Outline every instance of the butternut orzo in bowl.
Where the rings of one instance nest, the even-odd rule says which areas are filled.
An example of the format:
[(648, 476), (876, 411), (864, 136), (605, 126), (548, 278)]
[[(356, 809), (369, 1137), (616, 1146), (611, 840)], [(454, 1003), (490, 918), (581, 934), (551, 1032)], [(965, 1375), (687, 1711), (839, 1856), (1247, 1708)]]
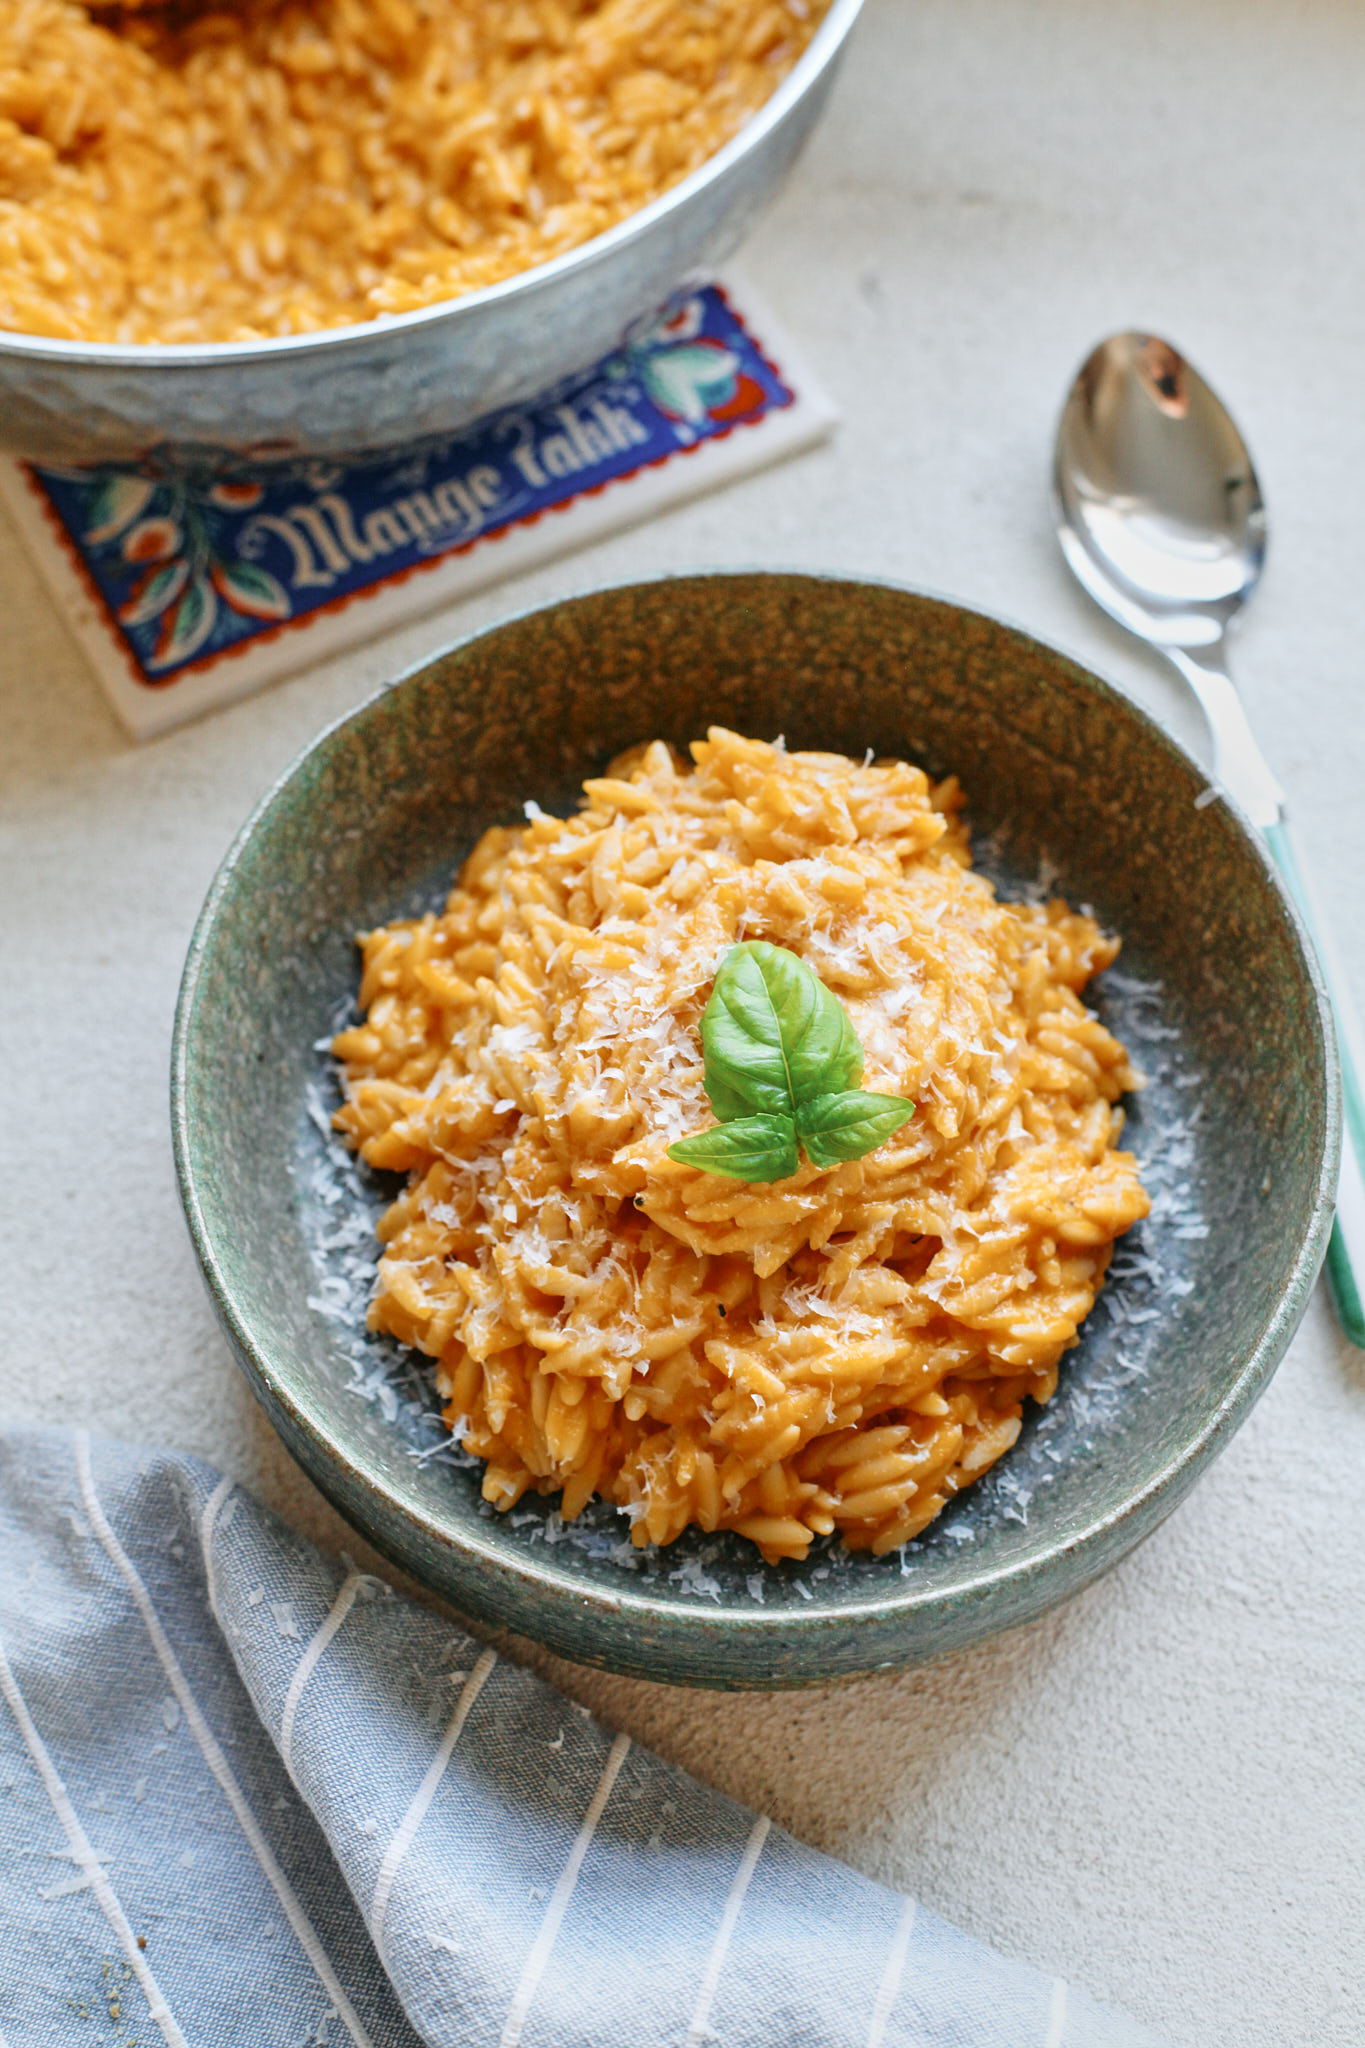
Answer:
[[(1331, 1223), (1340, 1128), (1325, 993), (1264, 847), (1227, 807), (1202, 801), (1207, 774), (1128, 700), (1030, 636), (944, 599), (853, 578), (750, 572), (683, 576), (578, 595), (493, 626), (426, 662), (322, 735), (262, 803), (225, 860), (193, 939), (177, 1017), (171, 1113), (188, 1223), (220, 1318), (251, 1385), (303, 1469), (367, 1536), (462, 1610), (583, 1661), (672, 1683), (773, 1688), (922, 1662), (1026, 1620), (1096, 1579), (1157, 1525), (1232, 1437), (1301, 1318)], [(756, 1164), (725, 1146), (778, 1109), (733, 1099), (773, 1078), (706, 1024), (720, 988), (760, 967), (803, 988), (821, 1028), (817, 1100), (806, 1101), (813, 1030), (787, 1046), (803, 1160)], [(837, 1090), (871, 1097), (874, 1143), (829, 1146), (827, 1061)]]
[[(908, 764), (789, 750), (716, 728), (684, 758), (657, 741), (586, 784), (583, 809), (565, 820), (529, 805), (527, 824), (484, 833), (441, 913), (384, 926), (363, 937), (362, 1022), (337, 1037), (347, 1096), (334, 1121), (370, 1166), (405, 1173), (409, 1184), (387, 1212), (370, 1325), (431, 1356), (449, 1427), (484, 1466), (483, 1497), (507, 1511), (530, 1489), (560, 1495), (566, 1520), (600, 1494), (624, 1510), (636, 1545), (672, 1543), (687, 1526), (738, 1532), (775, 1563), (836, 1532), (849, 1548), (886, 1554), (915, 1536), (1019, 1437), (1025, 1400), (1048, 1402), (1122, 1233), (1150, 1210), (1132, 1154), (1118, 1149), (1123, 1093), (1141, 1084), (1124, 1048), (1080, 999), (1119, 945), (1063, 902), (1008, 904), (973, 870), (959, 789)], [(720, 962), (755, 939), (801, 961), (847, 1011), (876, 1099), (913, 1101), (917, 1112), (863, 1155), (737, 1178), (698, 1169), (669, 1148), (709, 1117), (700, 1023)]]

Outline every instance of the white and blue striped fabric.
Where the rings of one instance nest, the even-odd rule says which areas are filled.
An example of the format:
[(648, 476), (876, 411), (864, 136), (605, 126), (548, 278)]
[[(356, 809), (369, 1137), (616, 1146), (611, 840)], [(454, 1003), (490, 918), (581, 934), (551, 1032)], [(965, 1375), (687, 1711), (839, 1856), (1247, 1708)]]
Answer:
[(335, 1566), (233, 1485), (196, 1461), (61, 1431), (0, 1433), (0, 2045), (26, 2048), (605, 2048), (1140, 2048), (1154, 2037), (1076, 1990), (1003, 1958), (604, 1729), (540, 1680), (374, 1578)]

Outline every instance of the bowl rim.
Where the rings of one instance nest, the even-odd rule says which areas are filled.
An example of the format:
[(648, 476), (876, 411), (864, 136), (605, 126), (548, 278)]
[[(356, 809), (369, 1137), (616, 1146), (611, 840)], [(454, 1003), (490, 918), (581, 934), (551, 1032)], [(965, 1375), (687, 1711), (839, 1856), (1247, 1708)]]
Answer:
[(546, 262), (465, 294), (392, 316), (378, 315), (366, 321), (243, 342), (164, 343), (97, 343), (0, 330), (0, 368), (6, 358), (71, 367), (175, 371), (290, 359), (326, 348), (358, 350), (377, 337), (401, 334), (455, 320), (527, 290), (548, 287), (573, 270), (589, 270), (610, 258), (723, 175), (782, 122), (795, 105), (837, 61), (865, 0), (832, 0), (827, 14), (799, 59), (770, 96), (730, 140), (679, 183), (600, 234)]
[[(1314, 1000), (1324, 1057), (1322, 1142), (1313, 1204), (1283, 1292), (1230, 1388), (1191, 1438), (1185, 1440), (1134, 1493), (1053, 1539), (1035, 1556), (985, 1567), (945, 1589), (902, 1578), (868, 1595), (826, 1605), (818, 1591), (802, 1606), (731, 1608), (660, 1598), (629, 1586), (608, 1588), (529, 1552), (515, 1556), (474, 1530), (443, 1525), (344, 1454), (284, 1383), (252, 1331), (250, 1313), (237, 1302), (217, 1255), (201, 1201), (188, 1110), (190, 1060), (203, 970), (221, 910), (248, 844), (306, 764), (349, 727), (359, 725), (398, 690), (475, 643), (535, 616), (603, 596), (696, 581), (745, 581), (761, 575), (822, 585), (862, 586), (935, 603), (1013, 634), (1063, 666), (1145, 728), (1157, 747), (1200, 777), (1207, 772), (1170, 731), (1133, 699), (1076, 658), (1005, 617), (945, 594), (882, 576), (757, 565), (690, 569), (599, 583), (547, 602), (528, 604), (434, 649), (323, 727), (292, 759), (256, 803), (221, 862), (194, 927), (176, 1005), (170, 1065), (170, 1105), (175, 1168), (187, 1224), (212, 1302), (272, 1419), (288, 1418), (290, 1451), (320, 1485), (316, 1470), (297, 1447), (295, 1432), (326, 1470), (340, 1468), (401, 1523), (447, 1553), (461, 1553), (493, 1583), (516, 1584), (556, 1603), (571, 1598), (580, 1622), (596, 1617), (665, 1626), (674, 1636), (693, 1635), (701, 1645), (778, 1638), (794, 1651), (791, 1674), (756, 1682), (772, 1686), (824, 1682), (800, 1671), (800, 1651), (848, 1624), (877, 1619), (912, 1624), (916, 1618), (961, 1608), (1013, 1587), (1024, 1595), (1010, 1619), (977, 1631), (971, 1641), (1032, 1619), (1103, 1572), (1129, 1546), (1113, 1549), (1126, 1524), (1140, 1521), (1136, 1542), (1174, 1508), (1259, 1398), (1299, 1326), (1325, 1254), (1334, 1211), (1341, 1140), (1341, 1085), (1330, 1001), (1308, 930), (1255, 827), (1225, 791), (1218, 794), (1290, 926)], [(1027, 1596), (1064, 1556), (1088, 1555), (1091, 1568), (1048, 1599)], [(831, 1679), (890, 1666), (885, 1660), (825, 1675)], [(713, 1683), (680, 1670), (665, 1682)], [(609, 1669), (643, 1669), (603, 1655)], [(395, 1562), (414, 1572), (412, 1561), (394, 1548)]]

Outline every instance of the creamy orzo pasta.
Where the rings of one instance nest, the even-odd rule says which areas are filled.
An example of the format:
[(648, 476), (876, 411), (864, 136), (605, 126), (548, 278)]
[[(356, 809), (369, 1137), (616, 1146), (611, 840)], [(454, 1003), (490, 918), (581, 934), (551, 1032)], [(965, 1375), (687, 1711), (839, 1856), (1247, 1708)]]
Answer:
[(811, 38), (828, 0), (227, 0), (91, 10), (74, 0), (0, 0), (0, 329), (95, 342), (180, 343), (283, 335), (403, 313), (492, 284), (574, 248), (647, 203), (711, 157), (764, 102)]
[[(1114, 1240), (1149, 1208), (1132, 1156), (1118, 1148), (1121, 1094), (1139, 1084), (1125, 1051), (1080, 1000), (1118, 944), (1062, 902), (1006, 905), (971, 867), (958, 790), (904, 763), (794, 752), (714, 728), (689, 765), (655, 742), (588, 784), (582, 810), (484, 834), (442, 912), (363, 936), (362, 1023), (336, 1038), (347, 1098), (335, 1122), (370, 1164), (408, 1176), (379, 1230), (384, 1245), (370, 1323), (432, 1357), (448, 1424), (485, 1464), (484, 1497), (506, 1509), (529, 1488), (560, 1493), (567, 1518), (600, 1494), (627, 1512), (636, 1544), (671, 1541), (689, 1524), (740, 1531), (770, 1560), (802, 1557), (817, 1534), (882, 1553), (910, 1539), (1015, 1441), (1026, 1396), (1044, 1402), (1103, 1280)], [(845, 1005), (865, 1051), (865, 1088), (913, 1100), (916, 1115), (868, 1156), (764, 1185), (716, 1177), (668, 1157), (669, 1145), (710, 1122), (698, 1025), (720, 962), (736, 943), (755, 939), (795, 952)]]

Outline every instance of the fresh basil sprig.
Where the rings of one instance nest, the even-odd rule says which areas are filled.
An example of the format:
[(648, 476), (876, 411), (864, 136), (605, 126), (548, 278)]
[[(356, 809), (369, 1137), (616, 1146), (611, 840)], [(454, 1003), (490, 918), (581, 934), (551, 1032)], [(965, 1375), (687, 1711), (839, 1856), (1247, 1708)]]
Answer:
[(733, 947), (722, 962), (701, 1021), (705, 1087), (719, 1125), (669, 1146), (669, 1157), (708, 1172), (751, 1182), (773, 1182), (796, 1173), (802, 1146), (813, 1164), (821, 1168), (862, 1157), (894, 1134), (914, 1113), (914, 1105), (897, 1096), (861, 1092), (864, 1053), (845, 1007), (809, 967), (792, 952), (765, 942), (748, 942)]

